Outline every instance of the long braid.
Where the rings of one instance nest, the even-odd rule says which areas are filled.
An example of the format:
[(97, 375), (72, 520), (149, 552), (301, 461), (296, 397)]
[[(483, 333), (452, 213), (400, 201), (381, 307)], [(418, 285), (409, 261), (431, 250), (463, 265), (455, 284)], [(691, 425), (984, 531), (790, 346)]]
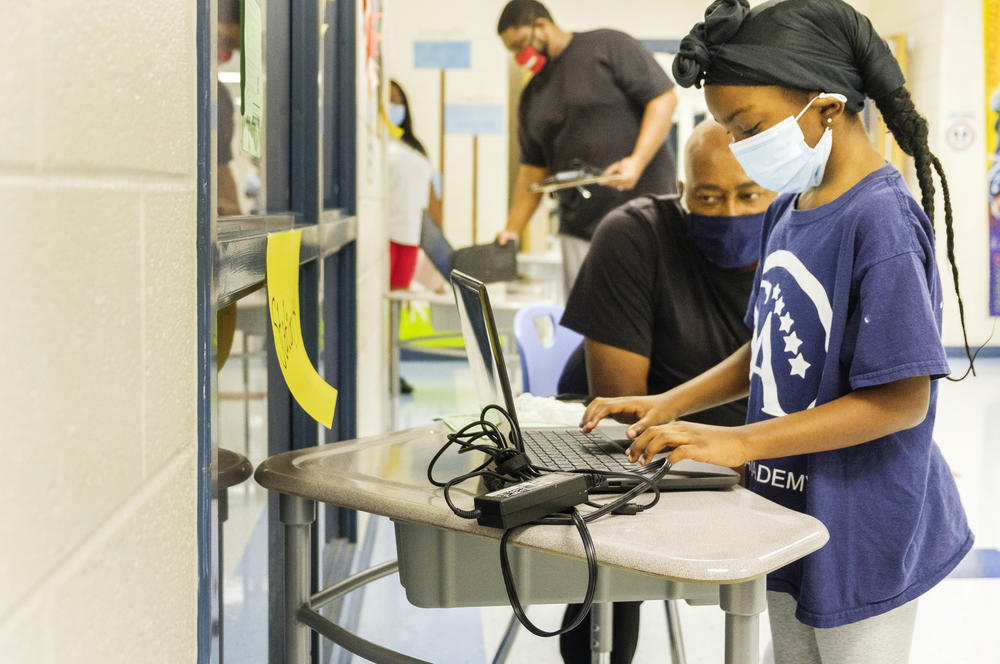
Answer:
[(928, 139), (929, 132), (927, 120), (916, 110), (909, 92), (905, 87), (900, 87), (895, 92), (874, 101), (880, 111), (887, 126), (904, 152), (914, 158), (918, 180), (921, 192), (921, 204), (933, 227), (935, 215), (934, 204), (934, 189), (932, 165), (933, 156), (929, 150)]
[(950, 264), (958, 306), (965, 350), (970, 362), (970, 371), (975, 375), (974, 360), (979, 351), (972, 353), (968, 342), (964, 311), (964, 305), (959, 286), (959, 275), (954, 250), (954, 238), (953, 217), (948, 184), (940, 161), (930, 150), (928, 140), (928, 123), (915, 107), (908, 89), (902, 86), (890, 94), (874, 101), (882, 114), (887, 126), (904, 152), (914, 158), (918, 181), (921, 192), (921, 204), (934, 229), (934, 193), (933, 172), (936, 171), (941, 182), (944, 201), (947, 256)]
[(946, 232), (946, 250), (950, 265), (958, 303), (960, 319), (962, 325), (963, 339), (967, 356), (970, 361), (970, 369), (975, 376), (974, 359), (982, 348), (971, 354), (965, 325), (964, 304), (959, 287), (959, 276), (955, 254), (955, 237), (949, 187), (940, 161), (936, 156), (931, 155), (933, 166), (941, 181), (945, 210)]

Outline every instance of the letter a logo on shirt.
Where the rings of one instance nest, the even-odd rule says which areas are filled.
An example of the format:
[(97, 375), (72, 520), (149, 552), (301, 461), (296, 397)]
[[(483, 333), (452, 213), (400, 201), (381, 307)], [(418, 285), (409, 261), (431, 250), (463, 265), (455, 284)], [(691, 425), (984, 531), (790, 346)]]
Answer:
[(815, 406), (819, 382), (819, 371), (829, 346), (832, 317), (832, 308), (827, 294), (821, 283), (793, 253), (780, 249), (768, 255), (761, 270), (762, 279), (754, 313), (754, 332), (751, 343), (752, 358), (750, 371), (751, 382), (756, 375), (760, 380), (759, 405), (761, 412), (776, 417)]

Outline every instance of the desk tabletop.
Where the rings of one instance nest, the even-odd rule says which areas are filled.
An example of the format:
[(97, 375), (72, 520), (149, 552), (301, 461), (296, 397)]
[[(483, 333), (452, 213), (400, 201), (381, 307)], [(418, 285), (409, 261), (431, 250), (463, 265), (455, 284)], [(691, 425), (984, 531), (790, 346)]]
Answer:
[[(589, 524), (600, 563), (675, 580), (714, 583), (736, 583), (756, 578), (819, 549), (829, 539), (826, 529), (816, 518), (784, 508), (737, 486), (727, 490), (664, 492), (655, 508), (634, 516), (608, 516)], [(270, 490), (405, 521), (497, 540), (503, 532), (454, 515), (444, 500), (443, 490), (429, 484), (425, 468), (436, 451), (446, 442), (448, 428), (440, 423), (392, 433), (279, 454), (264, 461), (255, 472), (256, 481)], [(514, 544), (584, 559), (583, 546), (574, 527), (545, 525), (522, 528), (511, 540)], [(436, 479), (447, 479), (465, 472), (482, 462), (482, 455), (458, 454), (456, 447), (444, 453), (436, 468)], [(472, 480), (452, 490), (452, 498), (461, 508), (472, 509), (473, 497), (484, 490)]]

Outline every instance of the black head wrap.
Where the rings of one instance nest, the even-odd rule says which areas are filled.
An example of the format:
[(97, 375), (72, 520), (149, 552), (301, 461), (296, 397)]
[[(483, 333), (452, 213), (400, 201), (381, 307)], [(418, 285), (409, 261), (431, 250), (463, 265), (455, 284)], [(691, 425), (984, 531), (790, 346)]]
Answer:
[(902, 72), (884, 40), (876, 33), (869, 19), (841, 0), (772, 0), (750, 9), (747, 0), (715, 0), (706, 10), (704, 22), (698, 23), (682, 41), (673, 65), (674, 77), (682, 87), (710, 84), (761, 86), (768, 85), (845, 94), (849, 110), (862, 111), (866, 95), (879, 100), (905, 84)]

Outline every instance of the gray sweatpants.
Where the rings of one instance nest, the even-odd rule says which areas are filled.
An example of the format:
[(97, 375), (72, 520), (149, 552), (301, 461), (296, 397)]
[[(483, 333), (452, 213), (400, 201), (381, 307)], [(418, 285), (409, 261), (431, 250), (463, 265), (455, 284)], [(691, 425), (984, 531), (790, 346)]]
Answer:
[(853, 623), (833, 628), (815, 628), (803, 624), (795, 618), (796, 601), (786, 593), (767, 591), (767, 598), (775, 664), (907, 664), (912, 640), (917, 609), (917, 599), (886, 613)]
[(563, 301), (567, 299), (590, 246), (590, 241), (560, 233), (559, 238), (562, 255), (563, 275)]

